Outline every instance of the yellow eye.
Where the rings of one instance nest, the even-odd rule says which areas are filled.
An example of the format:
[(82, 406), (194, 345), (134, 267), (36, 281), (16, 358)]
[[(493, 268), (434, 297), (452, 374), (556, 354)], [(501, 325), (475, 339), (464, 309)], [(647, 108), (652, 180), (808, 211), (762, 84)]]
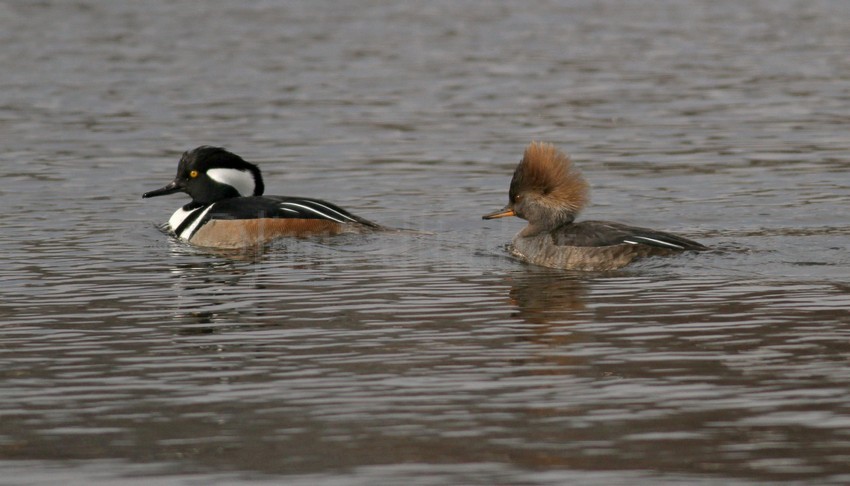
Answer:
[(191, 170), (189, 174), (190, 178), (196, 178), (199, 174), (197, 170)]

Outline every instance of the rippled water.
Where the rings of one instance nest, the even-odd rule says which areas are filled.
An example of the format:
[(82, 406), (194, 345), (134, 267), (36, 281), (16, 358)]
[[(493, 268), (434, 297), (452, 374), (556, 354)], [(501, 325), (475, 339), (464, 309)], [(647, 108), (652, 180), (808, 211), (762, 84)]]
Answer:
[[(850, 483), (850, 262), (849, 245), (850, 4), (840, 1), (664, 2), (331, 2), (91, 2), (0, 2), (0, 128), (3, 134), (0, 233), (0, 473), (23, 484), (123, 482), (145, 484), (259, 482), (299, 484), (530, 484), (738, 483), (784, 480)], [(179, 195), (142, 201), (140, 195), (171, 180), (180, 152), (201, 144), (221, 144), (263, 167), (269, 193), (323, 197), (382, 224), (420, 231), (416, 233), (283, 241), (262, 255), (215, 256), (171, 240), (156, 228), (186, 199)], [(510, 259), (503, 249), (522, 221), (481, 221), (479, 216), (504, 205), (510, 175), (527, 141), (548, 140), (571, 152), (593, 187), (593, 203), (585, 215), (678, 232), (716, 248), (709, 253), (646, 261), (614, 273), (572, 273), (526, 266)]]

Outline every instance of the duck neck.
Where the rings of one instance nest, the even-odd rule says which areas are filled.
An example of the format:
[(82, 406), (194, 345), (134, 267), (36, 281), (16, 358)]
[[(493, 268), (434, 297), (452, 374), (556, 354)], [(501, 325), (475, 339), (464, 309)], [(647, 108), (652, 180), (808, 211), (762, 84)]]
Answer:
[(572, 211), (559, 211), (557, 212), (540, 212), (534, 215), (539, 217), (532, 217), (528, 218), (528, 225), (520, 232), (520, 236), (529, 237), (545, 232), (549, 232), (561, 227), (572, 224), (577, 214)]
[(519, 232), (518, 236), (523, 237), (533, 237), (543, 233), (547, 233), (559, 228), (573, 224), (573, 218), (559, 221), (531, 222)]

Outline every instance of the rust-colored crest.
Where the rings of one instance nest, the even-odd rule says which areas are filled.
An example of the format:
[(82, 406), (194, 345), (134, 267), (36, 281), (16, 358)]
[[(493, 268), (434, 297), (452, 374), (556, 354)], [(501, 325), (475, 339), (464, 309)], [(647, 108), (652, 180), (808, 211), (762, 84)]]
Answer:
[(522, 160), (516, 169), (511, 182), (510, 191), (510, 202), (516, 202), (516, 196), (530, 192), (551, 207), (568, 207), (575, 212), (579, 212), (589, 201), (589, 186), (577, 168), (573, 167), (570, 158), (564, 153), (551, 144), (542, 142), (531, 142), (526, 149)]

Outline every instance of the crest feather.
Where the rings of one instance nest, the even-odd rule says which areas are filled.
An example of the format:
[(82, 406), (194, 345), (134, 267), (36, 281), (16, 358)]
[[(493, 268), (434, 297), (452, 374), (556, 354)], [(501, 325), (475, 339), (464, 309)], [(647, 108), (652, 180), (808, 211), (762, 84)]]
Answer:
[(526, 148), (522, 160), (516, 169), (511, 182), (510, 193), (511, 201), (515, 201), (517, 196), (524, 193), (532, 193), (551, 207), (567, 207), (576, 214), (589, 202), (589, 187), (578, 169), (573, 166), (570, 157), (550, 143), (533, 141)]

